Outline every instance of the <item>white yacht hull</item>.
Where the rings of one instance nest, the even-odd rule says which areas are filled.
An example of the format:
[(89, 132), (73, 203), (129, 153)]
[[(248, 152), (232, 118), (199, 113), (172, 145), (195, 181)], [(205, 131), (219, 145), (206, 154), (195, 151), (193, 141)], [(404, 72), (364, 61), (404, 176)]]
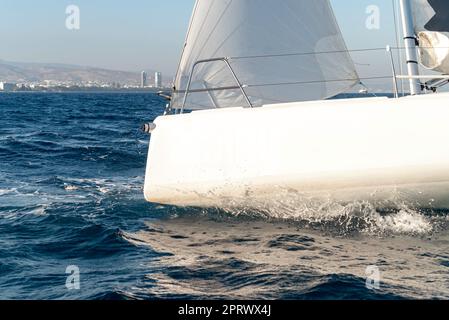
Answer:
[(335, 100), (269, 105), (259, 108), (236, 108), (199, 111), (188, 114), (165, 116), (155, 119), (156, 126), (151, 138), (145, 184), (145, 198), (151, 202), (182, 206), (259, 208), (274, 201), (294, 203), (309, 200), (346, 202), (367, 201), (385, 207), (405, 203), (422, 208), (443, 209), (449, 208), (449, 94), (438, 94), (408, 97), (398, 99), (374, 98)]

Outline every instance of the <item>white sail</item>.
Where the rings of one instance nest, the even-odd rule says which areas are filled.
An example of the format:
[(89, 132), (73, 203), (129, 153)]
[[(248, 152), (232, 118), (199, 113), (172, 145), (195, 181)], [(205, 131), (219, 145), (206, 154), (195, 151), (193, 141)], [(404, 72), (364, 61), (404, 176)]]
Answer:
[(420, 63), (427, 68), (442, 73), (449, 74), (449, 0), (413, 0), (413, 10), (415, 29), (416, 34), (418, 35), (419, 43)]
[[(184, 109), (202, 109), (247, 106), (247, 101), (232, 73), (234, 72), (253, 106), (277, 103), (324, 99), (334, 96), (347, 90), (360, 81), (328, 0), (197, 0), (176, 79), (172, 102), (172, 108), (182, 108), (191, 72), (192, 80)], [(192, 68), (197, 61), (214, 58), (228, 58), (232, 71), (223, 60), (198, 64), (193, 73)]]

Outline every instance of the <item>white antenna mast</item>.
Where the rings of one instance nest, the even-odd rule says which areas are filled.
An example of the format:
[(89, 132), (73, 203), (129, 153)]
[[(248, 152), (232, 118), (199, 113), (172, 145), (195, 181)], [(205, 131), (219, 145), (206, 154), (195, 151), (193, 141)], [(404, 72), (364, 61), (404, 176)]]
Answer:
[(409, 78), (410, 86), (410, 91), (411, 95), (417, 95), (421, 94), (421, 84), (418, 78), (419, 74), (418, 59), (416, 48), (416, 38), (414, 30), (414, 26), (411, 7), (410, 0), (399, 0), (400, 4), (400, 8), (403, 31), (406, 54), (407, 66)]

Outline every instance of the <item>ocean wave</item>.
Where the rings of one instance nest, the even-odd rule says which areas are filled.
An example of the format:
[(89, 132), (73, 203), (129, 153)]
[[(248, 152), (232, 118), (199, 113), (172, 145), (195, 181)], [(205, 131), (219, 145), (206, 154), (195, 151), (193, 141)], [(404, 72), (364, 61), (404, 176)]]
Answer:
[[(239, 217), (217, 218), (213, 216), (202, 216), (192, 213), (192, 215), (159, 221), (148, 222), (147, 228), (131, 233), (123, 233), (122, 238), (137, 247), (148, 247), (159, 255), (158, 259), (152, 262), (147, 277), (152, 281), (150, 286), (137, 288), (131, 292), (136, 296), (151, 298), (186, 298), (205, 297), (217, 299), (398, 299), (448, 296), (448, 290), (443, 286), (447, 274), (442, 272), (447, 255), (428, 256), (432, 246), (424, 239), (415, 236), (381, 237), (364, 234), (347, 237), (334, 236), (315, 230), (305, 229), (292, 222)], [(368, 266), (376, 266), (382, 275), (381, 286), (375, 290), (367, 288), (367, 270)], [(439, 286), (429, 286), (429, 280)]]

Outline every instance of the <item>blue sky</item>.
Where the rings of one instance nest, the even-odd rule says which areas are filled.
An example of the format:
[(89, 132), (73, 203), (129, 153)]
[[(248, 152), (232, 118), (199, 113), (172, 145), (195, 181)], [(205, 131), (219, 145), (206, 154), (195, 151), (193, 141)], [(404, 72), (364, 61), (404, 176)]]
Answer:
[[(174, 74), (177, 64), (194, 2), (194, 0), (112, 0), (0, 0), (0, 59), (16, 61), (35, 62), (52, 62), (85, 65), (115, 69), (135, 71), (146, 69), (156, 69), (168, 74)], [(394, 44), (394, 31), (392, 15), (392, 0), (332, 0), (335, 11), (349, 48), (360, 48), (383, 47), (387, 44)], [(370, 67), (377, 72), (386, 72), (390, 67), (385, 62), (385, 52), (368, 54), (362, 57), (356, 57), (356, 61), (362, 69)], [(81, 29), (77, 31), (69, 31), (65, 26), (66, 16), (65, 12), (66, 6), (71, 4), (78, 5), (81, 11)], [(381, 9), (380, 30), (369, 30), (364, 26), (367, 18), (366, 7), (375, 4)], [(378, 64), (386, 67), (378, 69)]]

